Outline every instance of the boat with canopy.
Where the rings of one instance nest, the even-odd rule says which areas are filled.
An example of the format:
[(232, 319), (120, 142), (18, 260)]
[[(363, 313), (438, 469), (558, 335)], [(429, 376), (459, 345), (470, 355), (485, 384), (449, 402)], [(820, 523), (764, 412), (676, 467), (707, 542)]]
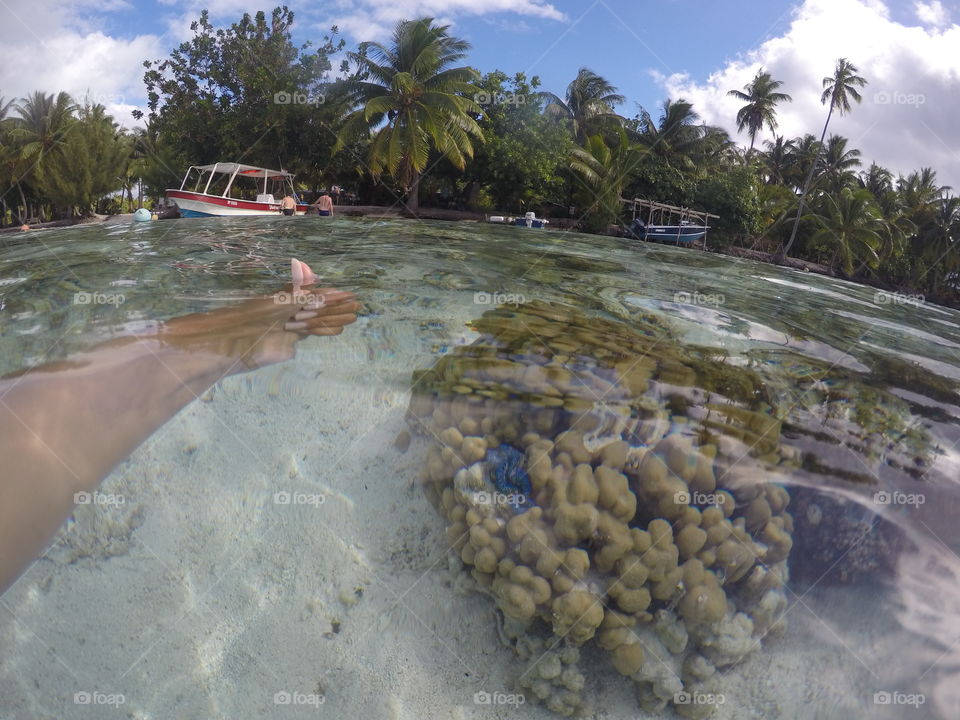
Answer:
[(705, 243), (709, 219), (719, 219), (720, 216), (708, 213), (638, 198), (621, 200), (632, 208), (633, 218), (631, 224), (627, 227), (626, 234), (633, 238), (688, 245), (700, 240)]
[(275, 215), (280, 213), (280, 200), (289, 192), (296, 201), (295, 215), (303, 215), (309, 206), (298, 198), (293, 185), (294, 175), (283, 170), (276, 170), (230, 162), (219, 162), (211, 165), (189, 166), (179, 189), (167, 189), (165, 194), (168, 202), (176, 203), (183, 217), (234, 216)]

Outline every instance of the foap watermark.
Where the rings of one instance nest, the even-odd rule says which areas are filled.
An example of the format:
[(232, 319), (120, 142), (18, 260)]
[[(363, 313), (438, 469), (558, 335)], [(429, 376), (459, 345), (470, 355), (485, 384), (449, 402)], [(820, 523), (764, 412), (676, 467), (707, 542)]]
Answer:
[(318, 707), (325, 702), (325, 695), (313, 693), (306, 693), (281, 691), (274, 694), (274, 705), (302, 705)]
[(720, 693), (711, 693), (697, 692), (681, 691), (674, 694), (673, 703), (676, 705), (709, 705), (711, 706), (724, 704), (726, 700), (724, 694)]
[(518, 493), (507, 493), (480, 491), (473, 496), (478, 504), (513, 505), (526, 505), (526, 496)]
[(725, 296), (719, 293), (707, 294), (696, 291), (692, 292), (680, 291), (674, 294), (674, 303), (681, 304), (695, 305), (716, 307), (725, 304)]
[(74, 293), (73, 304), (78, 305), (119, 305), (125, 303), (125, 296), (121, 293), (87, 292)]
[(74, 494), (74, 505), (100, 505), (109, 506), (113, 505), (118, 506), (125, 504), (125, 497), (121, 494), (108, 494), (97, 491), (91, 492), (81, 491)]
[(524, 295), (517, 293), (510, 293), (496, 292), (490, 293), (484, 291), (474, 292), (474, 303), (481, 305), (519, 305), (525, 303), (526, 299)]
[(277, 505), (311, 505), (318, 507), (326, 502), (324, 494), (281, 491), (273, 494), (273, 502)]
[(274, 93), (273, 100), (274, 104), (287, 105), (320, 105), (325, 103), (326, 97), (322, 92), (316, 95), (299, 92), (292, 92), (281, 91)]
[(918, 709), (920, 705), (925, 704), (925, 695), (920, 693), (905, 693), (898, 691), (879, 691), (874, 693), (873, 699), (874, 705), (899, 705), (911, 706)]
[(114, 105), (125, 105), (126, 101), (125, 96), (121, 94), (98, 93), (93, 95), (87, 95), (86, 100), (92, 105), (101, 105), (105, 106)]
[(497, 692), (491, 693), (484, 691), (480, 691), (474, 694), (474, 704), (479, 705), (510, 705), (519, 706), (525, 704), (526, 700), (524, 695), (519, 693), (509, 693)]
[(913, 93), (907, 93), (896, 91), (883, 90), (874, 93), (874, 103), (878, 105), (911, 105), (918, 108), (926, 103), (925, 94)]
[(878, 291), (874, 294), (873, 303), (880, 305), (912, 305), (917, 306), (922, 305), (925, 301), (925, 296), (921, 294), (905, 294), (897, 292)]
[(74, 693), (73, 700), (75, 705), (92, 705), (119, 706), (125, 704), (126, 700), (124, 695), (119, 693), (105, 693), (98, 691), (79, 691)]
[(696, 505), (719, 506), (723, 505), (728, 499), (726, 493), (705, 493), (698, 491), (677, 491), (674, 496), (674, 502), (679, 505), (690, 504)]
[(504, 105), (522, 105), (526, 104), (527, 100), (525, 95), (518, 93), (509, 92), (505, 93), (478, 92), (474, 96), (474, 102), (481, 106), (501, 104)]
[(879, 491), (874, 494), (874, 503), (881, 505), (908, 505), (919, 506), (925, 504), (925, 495), (921, 493), (907, 493), (900, 491)]
[(324, 295), (315, 293), (302, 291), (294, 291), (292, 292), (280, 292), (273, 295), (275, 304), (288, 305), (307, 306), (314, 309), (323, 307), (325, 303)]

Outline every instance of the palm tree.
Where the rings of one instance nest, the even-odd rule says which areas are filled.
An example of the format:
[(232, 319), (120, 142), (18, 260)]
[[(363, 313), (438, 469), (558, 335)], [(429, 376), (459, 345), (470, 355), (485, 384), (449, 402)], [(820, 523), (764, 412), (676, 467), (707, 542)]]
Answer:
[(580, 68), (576, 78), (567, 86), (565, 100), (550, 92), (541, 93), (540, 97), (546, 102), (544, 112), (569, 121), (575, 138), (578, 143), (583, 144), (586, 138), (605, 128), (622, 123), (623, 119), (614, 112), (614, 107), (626, 101), (623, 95), (617, 94), (617, 88), (602, 77), (587, 68)]
[(696, 168), (698, 159), (704, 154), (703, 140), (706, 126), (699, 123), (699, 116), (693, 109), (692, 104), (683, 99), (675, 101), (668, 100), (664, 102), (659, 122), (654, 122), (649, 112), (641, 108), (638, 124), (637, 140), (647, 149), (650, 154), (676, 170), (692, 170)]
[(898, 178), (897, 191), (906, 210), (913, 220), (919, 224), (929, 221), (935, 213), (935, 205), (945, 192), (949, 190), (949, 186), (940, 186), (937, 181), (936, 172), (928, 167), (911, 173), (905, 178)]
[(23, 184), (26, 180), (39, 195), (51, 181), (60, 179), (51, 177), (56, 160), (65, 152), (67, 137), (74, 125), (76, 106), (68, 94), (62, 91), (56, 96), (37, 91), (33, 93), (15, 106), (19, 117), (15, 118), (12, 136), (19, 149), (13, 181), (19, 190), (26, 213), (27, 205), (23, 190)]
[(794, 140), (789, 140), (777, 135), (773, 141), (765, 141), (764, 145), (766, 149), (763, 158), (768, 183), (788, 185), (787, 179), (794, 159), (795, 145)]
[(835, 194), (839, 193), (844, 187), (852, 186), (857, 178), (853, 169), (862, 165), (859, 157), (861, 153), (856, 149), (847, 150), (848, 139), (838, 135), (831, 135), (826, 145), (825, 150), (820, 159), (820, 171), (826, 180), (826, 191)]
[(860, 186), (870, 191), (878, 201), (889, 193), (893, 192), (893, 176), (890, 170), (873, 162), (860, 176)]
[(937, 291), (949, 280), (955, 278), (960, 266), (960, 197), (945, 195), (937, 204), (937, 211), (932, 221), (921, 230), (920, 237), (922, 245), (922, 254), (928, 265), (928, 271), (933, 277), (930, 285)]
[[(824, 104), (830, 103), (828, 113), (820, 140), (820, 147), (822, 147), (830, 120), (835, 109), (842, 115), (851, 110), (850, 99), (858, 103), (863, 99), (857, 89), (865, 86), (867, 82), (864, 78), (856, 74), (859, 70), (845, 58), (841, 58), (838, 62), (833, 76), (823, 78), (823, 93), (820, 100)], [(813, 163), (809, 168), (807, 177), (802, 190), (797, 214), (788, 243), (781, 250), (774, 259), (780, 264), (788, 254), (796, 238), (796, 234), (803, 211), (805, 197), (810, 184), (816, 163)]]
[(357, 136), (372, 132), (368, 160), (370, 174), (377, 179), (385, 172), (392, 176), (407, 194), (407, 208), (416, 213), (420, 177), (426, 168), (431, 149), (435, 149), (461, 171), (473, 153), (472, 136), (482, 142), (483, 134), (476, 120), (484, 112), (468, 95), (473, 95), (479, 75), (472, 67), (451, 67), (465, 57), (470, 44), (447, 34), (448, 26), (433, 25), (433, 18), (398, 22), (389, 45), (366, 41), (351, 57), (358, 65), (361, 79), (357, 81), (355, 100), (361, 106), (348, 116), (338, 136), (337, 152)]
[(765, 124), (772, 133), (777, 127), (775, 106), (781, 102), (792, 102), (791, 96), (777, 91), (784, 83), (772, 79), (770, 73), (765, 72), (761, 69), (750, 83), (744, 86), (744, 91), (736, 90), (730, 90), (727, 94), (748, 103), (738, 111), (737, 118), (738, 132), (746, 129), (750, 137), (750, 143), (748, 155), (752, 154), (756, 136), (762, 129)]
[(892, 190), (884, 191), (878, 196), (868, 187), (864, 189), (873, 194), (881, 223), (879, 234), (881, 243), (878, 252), (881, 263), (885, 263), (902, 254), (907, 240), (916, 230), (915, 224), (904, 214), (902, 204), (897, 193)]
[(77, 107), (67, 93), (61, 92), (56, 96), (46, 94), (38, 91), (33, 93), (16, 106), (19, 116), (17, 129), (22, 141), (21, 153), (24, 159), (34, 163), (34, 171), (42, 181), (45, 156), (59, 152), (62, 148)]
[(8, 171), (14, 166), (19, 155), (10, 138), (11, 125), (7, 118), (8, 111), (13, 104), (13, 100), (5, 102), (4, 96), (0, 96), (0, 187), (2, 191), (0, 195), (0, 228), (4, 225), (8, 206), (6, 200), (6, 195), (13, 186), (12, 182), (8, 185), (7, 181), (13, 177), (13, 173)]
[(879, 259), (877, 252), (882, 243), (882, 221), (871, 193), (864, 189), (854, 190), (845, 187), (838, 195), (824, 195), (825, 213), (815, 216), (821, 228), (812, 236), (812, 242), (825, 242), (834, 246), (830, 263), (831, 269), (839, 265), (847, 276), (854, 275), (854, 261), (859, 260), (862, 265), (875, 266)]
[(621, 207), (621, 195), (628, 176), (634, 171), (647, 151), (639, 145), (631, 143), (624, 129), (619, 127), (614, 133), (615, 141), (609, 146), (601, 133), (590, 137), (583, 148), (575, 148), (571, 151), (570, 168), (582, 184), (583, 193), (586, 197), (584, 204), (587, 208), (588, 223), (591, 230), (603, 230), (620, 215)]
[(788, 165), (788, 178), (790, 186), (798, 193), (803, 190), (807, 176), (811, 175), (811, 182), (815, 181), (814, 175), (819, 165), (818, 160), (821, 149), (821, 144), (813, 134), (808, 133), (803, 136), (794, 139), (790, 153), (790, 161)]

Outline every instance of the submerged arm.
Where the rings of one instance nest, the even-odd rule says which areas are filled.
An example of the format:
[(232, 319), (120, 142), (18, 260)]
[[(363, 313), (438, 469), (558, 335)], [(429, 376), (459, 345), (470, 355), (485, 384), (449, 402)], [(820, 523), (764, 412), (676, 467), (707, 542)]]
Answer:
[(323, 296), (322, 308), (300, 303), (277, 302), (276, 297), (251, 300), (234, 307), (178, 318), (163, 325), (155, 335), (111, 340), (65, 362), (48, 365), (0, 381), (0, 457), (3, 463), (0, 484), (0, 593), (6, 588), (44, 547), (73, 508), (75, 492), (92, 491), (106, 475), (169, 418), (225, 376), (291, 358), (296, 341), (307, 334), (334, 335), (354, 319), (358, 305), (350, 293), (324, 289), (310, 292), (312, 298)]

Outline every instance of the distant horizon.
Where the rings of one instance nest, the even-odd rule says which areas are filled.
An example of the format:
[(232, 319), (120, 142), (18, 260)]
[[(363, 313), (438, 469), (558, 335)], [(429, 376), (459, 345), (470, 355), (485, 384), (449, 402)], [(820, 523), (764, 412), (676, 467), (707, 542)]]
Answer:
[[(809, 133), (819, 136), (827, 110), (819, 101), (822, 77), (831, 74), (837, 58), (850, 58), (869, 83), (849, 115), (832, 119), (830, 133), (845, 136), (861, 153), (864, 168), (874, 161), (901, 175), (927, 166), (937, 171), (939, 182), (960, 191), (960, 128), (951, 121), (960, 107), (960, 25), (960, 0), (884, 4), (879, 0), (806, 0), (801, 3), (778, 0), (762, 5), (743, 0), (732, 0), (722, 7), (677, 1), (644, 8), (627, 0), (596, 0), (591, 3), (568, 0), (490, 0), (479, 8), (470, 0), (448, 0), (438, 14), (437, 4), (424, 0), (400, 3), (383, 0), (335, 0), (330, 16), (297, 0), (288, 4), (295, 13), (294, 41), (318, 44), (331, 25), (338, 24), (350, 50), (361, 40), (386, 40), (396, 20), (429, 15), (452, 25), (451, 32), (473, 44), (465, 63), (485, 73), (495, 70), (541, 77), (542, 89), (562, 95), (580, 67), (587, 67), (609, 80), (627, 100), (617, 111), (632, 118), (642, 105), (656, 118), (665, 99), (687, 99), (704, 122), (726, 129), (740, 145), (750, 144), (746, 135), (737, 132), (735, 118), (740, 102), (725, 93), (743, 87), (761, 67), (779, 81), (795, 101), (778, 106), (779, 135), (793, 137)], [(4, 47), (0, 73), (0, 94), (10, 101), (34, 90), (69, 92), (78, 101), (89, 95), (126, 127), (140, 126), (130, 113), (146, 106), (143, 61), (164, 58), (191, 34), (188, 25), (200, 15), (183, 0), (163, 0), (159, 5), (132, 0), (108, 0), (95, 6), (86, 0), (59, 7), (50, 0), (6, 0), (0, 11), (0, 42)], [(212, 0), (208, 4), (213, 25), (226, 27), (239, 20), (244, 12), (271, 11), (275, 5), (236, 0)], [(757, 138), (758, 148), (774, 136), (766, 129)]]

